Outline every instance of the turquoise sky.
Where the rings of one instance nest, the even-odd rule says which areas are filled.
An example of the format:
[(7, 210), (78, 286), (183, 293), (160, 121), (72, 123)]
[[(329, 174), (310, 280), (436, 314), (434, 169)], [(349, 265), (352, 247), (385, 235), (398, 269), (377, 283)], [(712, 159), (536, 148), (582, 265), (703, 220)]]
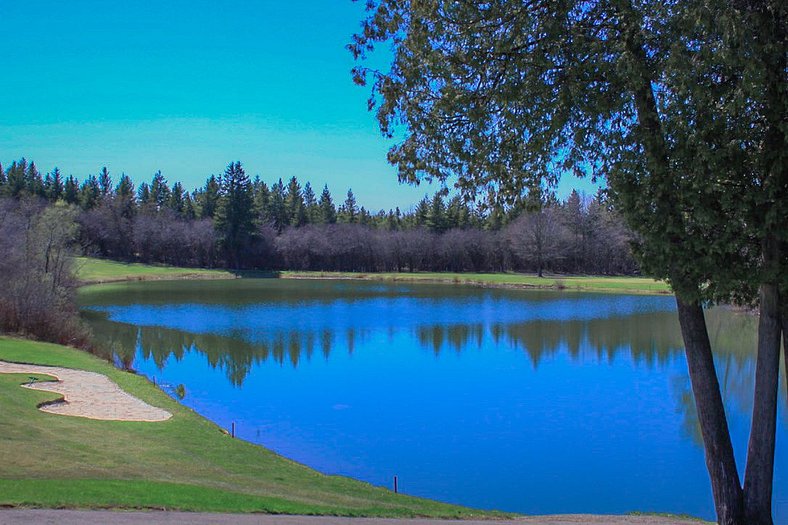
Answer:
[[(367, 89), (355, 86), (351, 80), (352, 56), (344, 49), (363, 17), (363, 4), (348, 0), (258, 1), (98, 1), (0, 0), (0, 46), (3, 68), (0, 72), (0, 162), (5, 165), (22, 156), (34, 160), (44, 173), (58, 166), (64, 173), (84, 177), (106, 165), (115, 178), (123, 171), (139, 183), (160, 169), (170, 181), (180, 180), (189, 188), (200, 186), (208, 175), (221, 173), (230, 161), (241, 160), (249, 173), (269, 181), (294, 175), (318, 188), (327, 183), (338, 201), (351, 186), (360, 203), (374, 209), (398, 206), (407, 209), (432, 188), (398, 185), (395, 170), (384, 160), (389, 144), (380, 135), (373, 117), (366, 109)], [(562, 184), (562, 195), (575, 185), (592, 194), (594, 187), (570, 178)]]

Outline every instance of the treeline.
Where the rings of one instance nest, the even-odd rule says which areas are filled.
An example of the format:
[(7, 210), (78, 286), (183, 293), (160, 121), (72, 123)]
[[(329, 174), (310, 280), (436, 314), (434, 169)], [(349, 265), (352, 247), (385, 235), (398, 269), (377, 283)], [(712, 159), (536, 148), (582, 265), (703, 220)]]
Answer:
[(250, 180), (240, 162), (231, 163), (221, 176), (209, 176), (203, 186), (189, 193), (179, 181), (170, 185), (160, 171), (137, 188), (124, 173), (115, 182), (106, 167), (80, 181), (73, 176), (64, 177), (57, 168), (43, 176), (33, 162), (22, 159), (0, 170), (0, 195), (17, 199), (26, 196), (75, 208), (79, 248), (83, 253), (121, 260), (165, 263), (186, 266), (339, 271), (507, 271), (624, 274), (637, 272), (629, 247), (631, 235), (600, 195), (585, 199), (575, 192), (563, 203), (547, 194), (505, 208), (474, 206), (458, 197), (446, 198), (441, 192), (421, 200), (412, 210), (372, 211), (358, 204), (351, 189), (337, 206), (327, 185), (318, 196), (309, 182), (302, 185), (296, 177), (268, 185), (258, 177)]

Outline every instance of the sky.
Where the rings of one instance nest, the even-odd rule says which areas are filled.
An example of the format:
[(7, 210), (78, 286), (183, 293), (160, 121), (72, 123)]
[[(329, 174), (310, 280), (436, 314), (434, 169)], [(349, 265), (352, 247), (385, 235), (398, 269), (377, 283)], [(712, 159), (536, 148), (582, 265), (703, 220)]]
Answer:
[[(345, 48), (364, 16), (364, 3), (349, 0), (253, 1), (162, 1), (0, 0), (2, 67), (0, 71), (0, 162), (5, 166), (24, 156), (45, 173), (57, 166), (64, 173), (83, 178), (107, 166), (116, 181), (123, 171), (139, 185), (159, 169), (170, 182), (181, 181), (190, 190), (202, 185), (209, 175), (221, 173), (231, 161), (241, 160), (248, 174), (270, 182), (295, 176), (303, 183), (310, 181), (317, 193), (327, 183), (338, 202), (351, 187), (359, 203), (372, 209), (409, 208), (437, 187), (400, 185), (385, 155), (392, 142), (381, 137), (373, 114), (367, 111), (368, 89), (354, 85), (350, 73), (354, 59)], [(591, 194), (596, 190), (589, 182), (567, 177), (558, 189), (563, 197), (574, 187)]]

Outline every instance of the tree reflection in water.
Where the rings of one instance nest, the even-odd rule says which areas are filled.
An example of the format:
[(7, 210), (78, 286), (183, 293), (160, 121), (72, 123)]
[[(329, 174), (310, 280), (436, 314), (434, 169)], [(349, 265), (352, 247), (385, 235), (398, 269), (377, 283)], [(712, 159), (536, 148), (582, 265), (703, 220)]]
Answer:
[[(439, 324), (423, 324), (411, 329), (422, 348), (438, 357), (447, 350), (459, 354), (469, 348), (482, 348), (485, 338), (525, 353), (535, 369), (545, 359), (564, 351), (575, 361), (592, 359), (598, 362), (612, 362), (619, 356), (628, 356), (635, 362), (651, 367), (660, 367), (683, 353), (678, 323), (674, 312), (651, 312), (646, 314), (585, 320), (540, 320), (518, 323), (497, 323), (487, 326), (481, 323)], [(297, 368), (302, 360), (313, 360), (317, 345), (323, 359), (328, 360), (337, 348), (337, 332), (330, 328), (277, 330), (255, 335), (253, 340), (243, 331), (229, 334), (197, 333), (156, 326), (140, 326), (107, 320), (106, 314), (85, 310), (85, 314), (106, 354), (122, 367), (132, 368), (136, 356), (153, 361), (160, 370), (169, 359), (181, 360), (186, 352), (196, 352), (203, 355), (211, 367), (223, 370), (231, 384), (240, 387), (254, 366), (270, 361)], [(751, 411), (755, 361), (754, 354), (758, 320), (754, 316), (724, 308), (714, 308), (707, 311), (709, 331), (715, 355), (725, 405), (745, 414)], [(700, 443), (695, 407), (687, 375), (679, 375), (671, 379), (678, 409), (683, 413), (685, 433)], [(343, 329), (342, 351), (353, 353), (357, 343), (370, 336), (370, 329), (351, 327)], [(392, 339), (402, 328), (391, 324), (386, 331)]]

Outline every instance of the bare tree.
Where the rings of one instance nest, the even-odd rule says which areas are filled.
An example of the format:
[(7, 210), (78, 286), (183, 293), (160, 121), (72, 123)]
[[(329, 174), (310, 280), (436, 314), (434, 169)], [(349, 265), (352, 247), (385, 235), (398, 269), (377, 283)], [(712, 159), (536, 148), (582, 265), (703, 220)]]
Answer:
[(565, 249), (568, 233), (561, 221), (554, 207), (545, 207), (538, 211), (528, 212), (523, 214), (507, 227), (506, 234), (514, 254), (520, 259), (521, 263), (536, 271), (539, 277), (543, 277), (543, 272), (546, 268), (555, 269), (556, 264), (565, 257)]

